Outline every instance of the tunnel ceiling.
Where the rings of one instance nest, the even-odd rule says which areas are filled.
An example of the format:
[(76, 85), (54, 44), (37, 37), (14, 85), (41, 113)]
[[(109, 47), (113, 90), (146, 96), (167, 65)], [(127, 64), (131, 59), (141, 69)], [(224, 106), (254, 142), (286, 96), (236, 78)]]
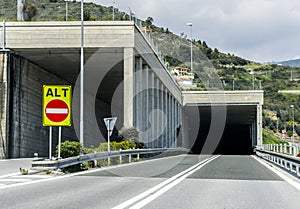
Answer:
[[(72, 49), (14, 49), (12, 52), (23, 57), (42, 68), (62, 78), (71, 84), (75, 84), (76, 80), (78, 77), (80, 70), (80, 49)], [(110, 48), (94, 49), (88, 48), (90, 49), (85, 49), (84, 53), (85, 63), (88, 63), (93, 56), (97, 56), (95, 62), (99, 65), (99, 69), (101, 69), (101, 66), (106, 66), (111, 64), (108, 63), (117, 63), (112, 69), (113, 73), (109, 73), (109, 76), (106, 76), (104, 82), (101, 86), (103, 88), (101, 92), (101, 99), (107, 102), (110, 102), (111, 95), (113, 94), (113, 88), (111, 88), (111, 84), (114, 84), (123, 79), (123, 66), (121, 61), (119, 60), (123, 58), (123, 48)]]
[[(256, 118), (257, 110), (255, 105), (227, 105), (225, 110), (227, 111), (226, 118), (226, 123), (229, 125), (250, 125)], [(211, 120), (211, 107), (209, 106), (200, 106), (198, 107), (200, 115), (205, 121), (205, 117), (207, 120)]]

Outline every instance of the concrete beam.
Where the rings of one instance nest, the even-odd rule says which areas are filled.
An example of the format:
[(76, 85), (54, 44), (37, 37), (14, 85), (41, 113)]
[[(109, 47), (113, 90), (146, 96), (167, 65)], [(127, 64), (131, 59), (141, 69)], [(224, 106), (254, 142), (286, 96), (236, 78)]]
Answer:
[[(6, 47), (10, 49), (36, 49), (43, 48), (80, 48), (81, 26), (81, 22), (77, 21), (73, 21), (69, 22), (6, 22)], [(128, 21), (93, 21), (89, 22), (84, 22), (84, 29), (85, 37), (84, 44), (85, 48), (122, 47), (134, 47), (134, 22)], [(1, 27), (0, 33), (2, 38), (2, 25)], [(0, 42), (2, 46), (2, 39)]]
[(263, 105), (263, 91), (261, 90), (257, 90), (255, 91), (184, 91), (182, 92), (183, 98), (183, 105), (196, 106), (217, 105), (251, 105)]

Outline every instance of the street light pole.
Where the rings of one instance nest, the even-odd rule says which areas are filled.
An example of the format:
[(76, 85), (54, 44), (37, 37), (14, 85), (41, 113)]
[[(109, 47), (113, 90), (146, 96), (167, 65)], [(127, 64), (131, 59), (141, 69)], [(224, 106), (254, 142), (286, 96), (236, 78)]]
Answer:
[(252, 76), (252, 85), (253, 91), (255, 89), (254, 76), (254, 72), (252, 70), (250, 73)]
[(66, 21), (68, 21), (68, 1), (64, 1), (66, 2)]
[(294, 143), (294, 105), (289, 106), (292, 108), (292, 123), (293, 121), (292, 126), (292, 143)]
[(84, 0), (81, 0), (81, 48), (80, 71), (80, 142), (84, 148), (84, 10)]
[(189, 38), (191, 38), (190, 43), (190, 47), (191, 53), (190, 51), (191, 57), (191, 71), (193, 71), (193, 45), (192, 41), (193, 37), (192, 30), (192, 23), (187, 23), (187, 26), (190, 26), (191, 30), (190, 28), (191, 37)]
[(115, 1), (113, 1), (113, 6), (112, 8), (113, 12), (113, 16), (112, 14), (113, 18), (112, 16), (113, 22), (115, 19), (115, 13), (114, 9), (115, 11), (114, 7)]

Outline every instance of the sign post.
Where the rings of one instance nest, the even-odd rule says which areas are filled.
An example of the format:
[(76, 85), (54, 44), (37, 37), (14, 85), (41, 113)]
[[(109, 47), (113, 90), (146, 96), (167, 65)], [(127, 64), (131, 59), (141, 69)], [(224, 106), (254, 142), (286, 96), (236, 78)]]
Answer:
[(49, 158), (51, 161), (52, 157), (52, 126), (50, 126), (49, 129)]
[[(108, 134), (108, 154), (109, 156), (111, 151), (110, 148), (110, 137), (112, 134), (115, 124), (115, 123), (117, 119), (117, 117), (113, 117), (111, 118), (104, 118), (104, 121), (107, 128)], [(110, 157), (108, 157), (108, 165), (110, 165)]]
[(52, 126), (59, 126), (58, 147), (58, 157), (60, 160), (61, 136), (61, 132), (62, 126), (71, 126), (71, 86), (63, 85), (44, 85), (43, 88), (43, 126), (49, 126), (49, 158), (51, 161), (52, 155), (51, 157), (52, 151)]

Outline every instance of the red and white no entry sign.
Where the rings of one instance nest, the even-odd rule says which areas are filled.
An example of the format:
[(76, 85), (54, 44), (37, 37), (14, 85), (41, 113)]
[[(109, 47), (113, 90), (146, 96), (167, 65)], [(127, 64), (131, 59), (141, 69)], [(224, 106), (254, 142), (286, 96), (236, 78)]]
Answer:
[(43, 126), (71, 126), (71, 86), (63, 85), (44, 85), (43, 88)]
[(68, 106), (64, 101), (56, 99), (51, 101), (47, 104), (45, 109), (45, 113), (48, 119), (52, 121), (53, 122), (61, 122), (65, 120), (68, 116), (69, 112), (69, 110)]

